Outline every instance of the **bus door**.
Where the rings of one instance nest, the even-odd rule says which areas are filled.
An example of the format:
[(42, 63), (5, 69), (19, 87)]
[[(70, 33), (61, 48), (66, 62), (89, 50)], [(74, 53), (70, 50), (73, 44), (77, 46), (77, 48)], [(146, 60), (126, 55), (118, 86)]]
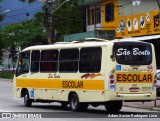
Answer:
[(151, 44), (147, 43), (139, 42), (116, 42), (113, 48), (113, 52), (116, 59), (116, 65), (115, 72), (114, 77), (115, 75), (116, 83), (115, 90), (120, 93), (145, 93), (149, 92), (153, 90), (154, 76), (154, 72), (156, 68), (153, 60), (154, 54), (153, 56), (152, 48)]

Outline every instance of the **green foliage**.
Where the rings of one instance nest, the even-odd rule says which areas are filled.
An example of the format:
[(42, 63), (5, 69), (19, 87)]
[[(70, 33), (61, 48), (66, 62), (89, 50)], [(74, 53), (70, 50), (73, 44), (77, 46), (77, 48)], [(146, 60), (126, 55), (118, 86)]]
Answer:
[[(5, 48), (11, 53), (12, 64), (13, 63), (15, 63), (16, 59), (15, 55), (17, 46), (20, 46), (22, 49), (29, 46), (40, 44), (46, 44), (47, 40), (46, 41), (47, 36), (46, 33), (44, 25), (43, 27), (42, 18), (41, 20), (39, 14), (41, 15), (41, 13), (38, 13), (32, 19), (22, 23), (18, 23), (9, 25), (4, 27), (0, 32), (0, 48), (1, 50)], [(0, 51), (0, 57), (2, 57), (2, 51)]]
[[(0, 65), (1, 63), (1, 59), (3, 52), (2, 53), (3, 46), (4, 42), (3, 44), (1, 37), (2, 39), (1, 31), (0, 29)], [(0, 22), (3, 20), (4, 16), (0, 13)], [(1, 3), (3, 1), (1, 0), (0, 0)], [(1, 9), (1, 5), (0, 8)], [(1, 11), (2, 10), (0, 10), (0, 11)]]
[[(1, 12), (1, 5), (0, 7), (0, 23), (4, 18), (4, 16)], [(0, 2), (1, 2), (1, 1), (0, 0)]]
[[(18, 23), (9, 25), (4, 27), (1, 32), (1, 41), (4, 42), (3, 47), (7, 47), (10, 46), (10, 47), (16, 44), (22, 47), (22, 49), (28, 46), (39, 44), (46, 44), (47, 42), (47, 33), (46, 28), (44, 25), (44, 21), (43, 19), (45, 14), (44, 13), (46, 12), (38, 12), (31, 20), (26, 21), (22, 23)], [(63, 41), (63, 36), (65, 35), (77, 33), (82, 32), (82, 12), (76, 5), (71, 2), (65, 2), (62, 6), (61, 4), (65, 0), (60, 0), (60, 4), (56, 5), (56, 8), (58, 8), (55, 12), (53, 9), (53, 27), (57, 32), (57, 40), (55, 41)], [(20, 0), (18, 1), (24, 2), (28, 1), (29, 2), (34, 2), (37, 0)], [(44, 8), (45, 7), (47, 6), (45, 5), (42, 7), (44, 11), (45, 11)]]
[(53, 26), (56, 30), (58, 33), (59, 40), (64, 41), (60, 37), (65, 35), (77, 33), (82, 32), (82, 11), (76, 6), (71, 2), (67, 2), (63, 4), (58, 10), (53, 13)]
[(14, 73), (10, 71), (3, 71), (1, 72), (0, 73), (0, 78), (11, 79), (13, 79)]
[(5, 43), (2, 38), (2, 33), (0, 29), (0, 64), (1, 64), (3, 52), (2, 50), (4, 47)]
[(8, 47), (11, 47), (16, 44), (17, 45), (22, 46), (20, 47), (24, 48), (28, 46), (39, 44), (42, 44), (46, 42), (46, 36), (45, 27), (43, 26), (42, 19), (37, 15), (42, 13), (37, 13), (35, 17), (32, 19), (22, 23), (18, 23), (9, 25), (4, 27), (2, 31), (2, 40), (5, 41), (5, 45)]
[(2, 21), (4, 17), (1, 13), (0, 16), (0, 21)]

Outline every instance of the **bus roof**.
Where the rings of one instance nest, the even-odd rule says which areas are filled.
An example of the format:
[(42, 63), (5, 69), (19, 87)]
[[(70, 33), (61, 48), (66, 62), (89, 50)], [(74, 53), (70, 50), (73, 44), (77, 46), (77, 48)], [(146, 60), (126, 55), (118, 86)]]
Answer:
[(108, 40), (96, 38), (89, 38), (87, 39), (86, 39), (82, 42), (77, 41), (69, 42), (58, 42), (54, 44), (48, 45), (41, 45), (31, 46), (26, 48), (21, 52), (31, 50), (40, 50), (55, 49), (66, 49), (71, 48), (86, 47), (92, 47), (101, 46), (105, 46), (111, 44), (113, 44), (113, 42), (121, 42), (125, 41), (132, 42), (141, 42), (139, 41), (134, 39), (133, 41), (131, 38), (119, 39), (110, 40), (110, 41)]

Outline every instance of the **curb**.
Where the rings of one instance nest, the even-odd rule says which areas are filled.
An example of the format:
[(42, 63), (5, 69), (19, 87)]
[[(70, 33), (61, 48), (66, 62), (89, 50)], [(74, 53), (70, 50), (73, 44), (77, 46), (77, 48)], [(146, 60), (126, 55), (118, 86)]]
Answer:
[(145, 109), (153, 111), (160, 111), (160, 107), (153, 107), (155, 106), (151, 107), (141, 107), (133, 105), (122, 105), (125, 107), (131, 107), (136, 108)]
[(0, 80), (4, 81), (8, 81), (13, 82), (13, 79), (10, 79), (0, 78)]

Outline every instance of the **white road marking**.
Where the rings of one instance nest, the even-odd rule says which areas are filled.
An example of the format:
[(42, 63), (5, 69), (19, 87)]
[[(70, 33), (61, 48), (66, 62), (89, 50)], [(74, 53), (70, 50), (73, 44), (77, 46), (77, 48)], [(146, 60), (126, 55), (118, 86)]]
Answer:
[(12, 112), (12, 111), (0, 110), (0, 113), (5, 112)]

